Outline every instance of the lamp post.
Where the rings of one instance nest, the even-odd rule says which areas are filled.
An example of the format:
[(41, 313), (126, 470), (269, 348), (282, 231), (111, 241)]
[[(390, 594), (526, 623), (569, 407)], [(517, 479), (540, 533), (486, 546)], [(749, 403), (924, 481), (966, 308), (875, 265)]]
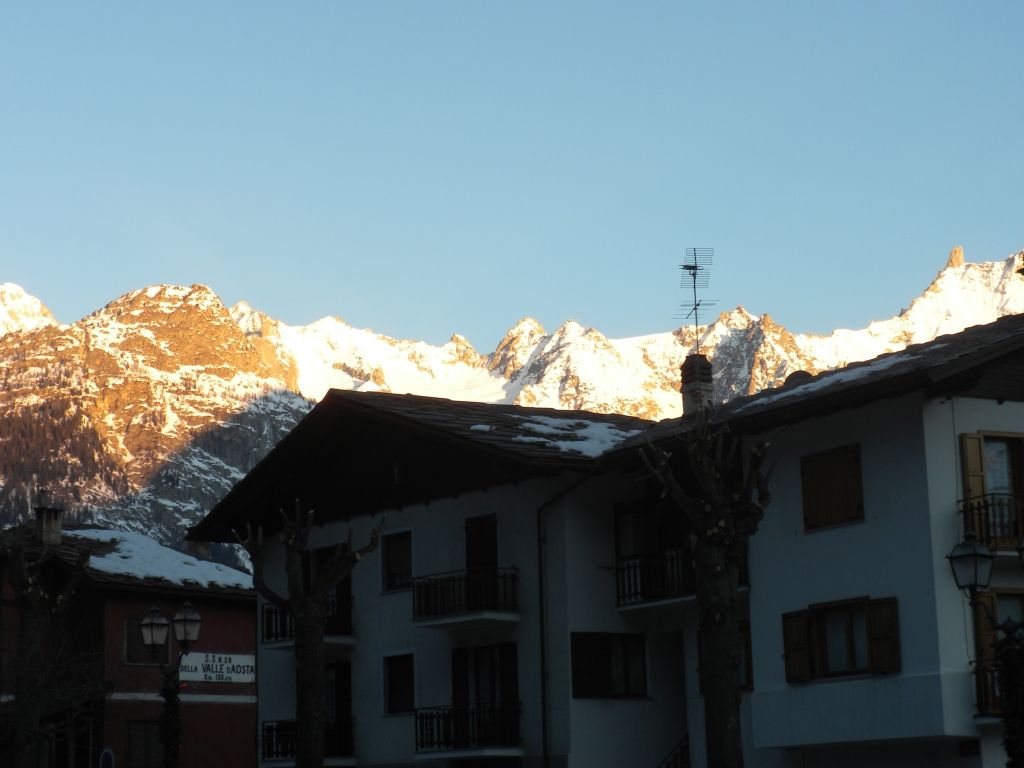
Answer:
[[(977, 600), (977, 592), (988, 590), (995, 556), (984, 544), (978, 541), (974, 532), (968, 531), (961, 542), (947, 555), (958, 588), (967, 594), (971, 608), (981, 607), (990, 626), (1001, 635), (996, 643), (997, 676), (1004, 729), (1003, 742), (1009, 768), (1024, 768), (1024, 645), (1019, 633), (1024, 623), (1011, 618), (998, 621), (997, 606), (994, 613), (984, 602)], [(1024, 568), (1024, 543), (1017, 550), (1019, 564)]]
[(202, 621), (200, 615), (189, 602), (185, 602), (170, 622), (156, 607), (151, 608), (147, 617), (140, 622), (143, 644), (150, 648), (154, 656), (166, 646), (168, 631), (172, 626), (179, 648), (177, 659), (173, 664), (161, 662), (161, 696), (164, 702), (160, 731), (160, 739), (163, 749), (163, 768), (177, 768), (179, 761), (182, 728), (181, 724), (179, 700), (180, 681), (179, 674), (181, 660), (198, 637)]

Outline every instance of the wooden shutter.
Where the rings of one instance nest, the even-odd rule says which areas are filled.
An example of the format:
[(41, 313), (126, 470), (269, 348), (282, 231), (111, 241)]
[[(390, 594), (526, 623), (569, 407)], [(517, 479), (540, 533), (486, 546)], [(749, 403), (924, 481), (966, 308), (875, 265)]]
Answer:
[(806, 456), (801, 459), (801, 482), (805, 529), (811, 529), (864, 519), (861, 470), (860, 445), (851, 444)]
[(787, 682), (794, 683), (804, 682), (813, 678), (813, 670), (811, 654), (810, 631), (810, 611), (806, 609), (785, 614), (782, 617), (784, 646), (784, 658), (786, 678)]
[(961, 434), (961, 444), (963, 471), (964, 495), (966, 499), (983, 497), (985, 493), (985, 484), (983, 440), (981, 435), (973, 434)]
[(976, 660), (980, 662), (994, 662), (996, 655), (997, 634), (989, 617), (997, 617), (996, 593), (992, 592), (977, 592), (976, 597), (976, 604), (974, 608), (975, 650)]
[(869, 669), (873, 673), (898, 673), (901, 668), (901, 653), (899, 637), (898, 606), (896, 598), (870, 600), (867, 605), (866, 624), (867, 624)]

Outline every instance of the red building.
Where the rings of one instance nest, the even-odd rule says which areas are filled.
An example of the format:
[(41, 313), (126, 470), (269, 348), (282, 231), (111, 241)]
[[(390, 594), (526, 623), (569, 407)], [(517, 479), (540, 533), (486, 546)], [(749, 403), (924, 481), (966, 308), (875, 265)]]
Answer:
[(22, 526), (0, 532), (0, 582), (3, 599), (0, 609), (0, 766), (96, 767), (107, 750), (118, 768), (156, 768), (162, 765), (161, 725), (164, 703), (161, 697), (162, 666), (177, 662), (180, 650), (171, 631), (162, 653), (144, 645), (139, 624), (154, 607), (170, 621), (187, 600), (203, 618), (199, 636), (180, 667), (181, 766), (249, 767), (256, 763), (255, 612), (250, 575), (161, 546), (138, 533), (61, 526), (59, 520), (39, 520), (35, 526)]

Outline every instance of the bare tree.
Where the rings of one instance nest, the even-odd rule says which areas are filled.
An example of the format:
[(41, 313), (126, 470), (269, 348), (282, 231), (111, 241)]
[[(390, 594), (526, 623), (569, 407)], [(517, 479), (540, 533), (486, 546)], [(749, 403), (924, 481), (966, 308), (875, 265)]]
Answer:
[(281, 510), (283, 526), (276, 536), (284, 548), (287, 595), (282, 595), (266, 582), (264, 558), (266, 554), (262, 526), (254, 532), (248, 524), (245, 538), (236, 535), (251, 557), (255, 588), (266, 600), (290, 614), (295, 632), (296, 682), (296, 768), (322, 768), (324, 757), (324, 736), (327, 720), (324, 666), (325, 662), (323, 641), (329, 609), (329, 597), (333, 588), (349, 575), (361, 558), (375, 549), (379, 539), (379, 525), (372, 530), (369, 541), (362, 549), (352, 550), (348, 540), (338, 541), (331, 554), (311, 578), (305, 578), (308, 538), (314, 523), (314, 510), (302, 514), (300, 502), (296, 499), (294, 512), (291, 516)]
[(13, 529), (0, 538), (0, 574), (11, 586), (13, 597), (7, 605), (13, 607), (18, 626), (15, 653), (8, 657), (8, 671), (13, 672), (13, 701), (0, 729), (0, 743), (10, 747), (4, 763), (20, 768), (40, 765), (44, 743), (61, 730), (73, 744), (79, 716), (97, 708), (106, 692), (102, 677), (102, 655), (79, 638), (70, 624), (75, 592), (85, 572), (90, 551), (84, 550), (73, 564), (59, 558), (53, 548), (43, 545), (24, 529)]
[(699, 664), (702, 672), (708, 764), (720, 768), (740, 768), (743, 764), (738, 673), (743, 656), (740, 646), (738, 588), (741, 567), (750, 537), (756, 532), (769, 500), (767, 476), (762, 470), (768, 444), (760, 442), (746, 448), (742, 436), (730, 433), (727, 427), (712, 425), (706, 411), (701, 411), (693, 428), (677, 437), (674, 452), (650, 442), (640, 451), (649, 473), (661, 484), (665, 501), (684, 518), (689, 531), (701, 636)]

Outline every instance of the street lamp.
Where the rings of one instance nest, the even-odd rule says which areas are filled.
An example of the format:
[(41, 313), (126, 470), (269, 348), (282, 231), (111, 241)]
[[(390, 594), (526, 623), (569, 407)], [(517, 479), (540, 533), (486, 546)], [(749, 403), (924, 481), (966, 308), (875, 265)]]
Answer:
[[(973, 531), (968, 531), (947, 557), (949, 561), (957, 587), (967, 594), (971, 608), (981, 607), (990, 627), (1001, 634), (996, 643), (997, 678), (1001, 700), (1004, 729), (1003, 743), (1009, 766), (1024, 766), (1024, 646), (1019, 633), (1024, 624), (1010, 617), (999, 622), (997, 605), (994, 612), (985, 602), (977, 599), (978, 592), (988, 590), (995, 556), (977, 537)], [(1024, 543), (1017, 548), (1018, 561), (1024, 569)]]
[(179, 700), (180, 684), (179, 671), (182, 658), (197, 640), (202, 621), (200, 615), (189, 602), (185, 602), (171, 621), (164, 617), (156, 607), (152, 607), (146, 617), (140, 622), (143, 644), (151, 649), (155, 657), (165, 646), (171, 626), (178, 644), (178, 656), (174, 664), (161, 663), (161, 695), (164, 701), (163, 714), (160, 729), (160, 736), (164, 757), (163, 762), (164, 768), (177, 768), (179, 760), (182, 728), (181, 724)]

